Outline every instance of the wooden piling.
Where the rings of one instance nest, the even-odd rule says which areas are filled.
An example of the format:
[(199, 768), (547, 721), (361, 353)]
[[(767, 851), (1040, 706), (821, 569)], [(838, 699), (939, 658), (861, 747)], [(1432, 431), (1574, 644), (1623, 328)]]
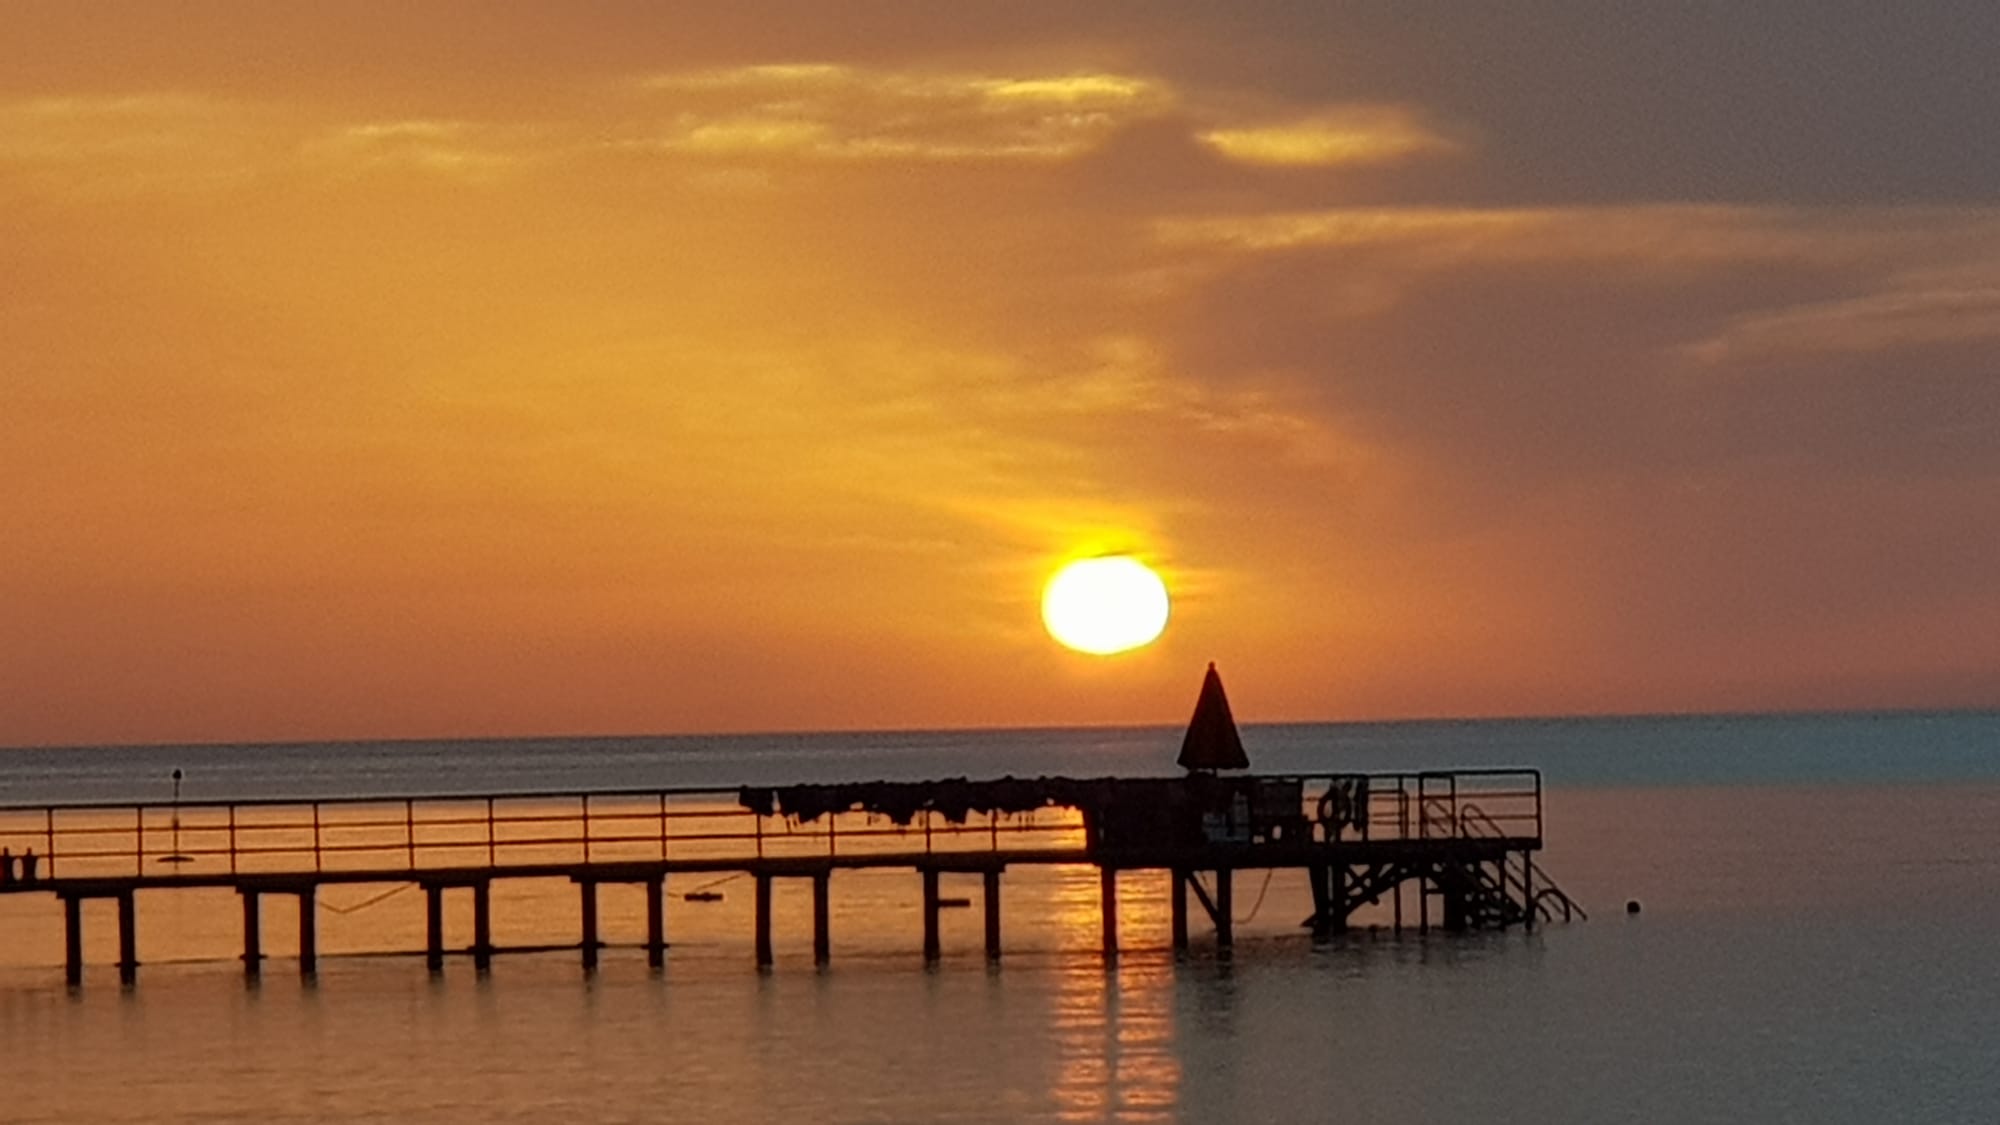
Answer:
[(426, 965), (433, 973), (442, 971), (444, 960), (443, 886), (429, 883), (423, 887), (426, 898)]
[(1189, 874), (1184, 870), (1177, 868), (1171, 871), (1169, 900), (1170, 904), (1171, 943), (1174, 950), (1183, 951), (1188, 948), (1188, 905), (1187, 901)]
[(984, 940), (986, 956), (990, 960), (998, 960), (1001, 956), (1001, 872), (997, 870), (988, 870), (983, 873)]
[(1222, 868), (1215, 871), (1216, 887), (1214, 919), (1218, 949), (1228, 949), (1233, 946), (1233, 869)]
[(80, 985), (83, 975), (83, 947), (81, 898), (67, 894), (63, 899), (65, 922), (65, 972), (67, 984)]
[(754, 878), (754, 889), (755, 960), (758, 968), (769, 968), (774, 962), (771, 931), (771, 914), (772, 876), (760, 872)]
[(255, 978), (260, 975), (262, 958), (261, 945), (261, 913), (259, 891), (245, 889), (239, 889), (243, 915), (243, 962), (246, 976)]
[(136, 949), (136, 924), (135, 891), (128, 889), (116, 895), (119, 930), (119, 957), (118, 966), (121, 983), (132, 984), (136, 978), (136, 971), (139, 964)]
[(647, 918), (647, 956), (649, 968), (657, 969), (664, 966), (665, 938), (664, 889), (665, 875), (661, 874), (647, 879), (645, 883)]
[(599, 941), (597, 885), (594, 880), (580, 878), (578, 882), (580, 897), (581, 927), (581, 962), (585, 971), (596, 970), (599, 959)]
[(301, 975), (308, 978), (315, 976), (317, 967), (316, 902), (316, 888), (308, 885), (297, 893), (299, 913), (299, 967)]
[(941, 946), (939, 920), (939, 872), (934, 868), (924, 868), (922, 872), (923, 904), (923, 954), (926, 962), (935, 962), (941, 959)]
[(484, 972), (490, 969), (493, 950), (491, 935), (491, 905), (490, 882), (482, 881), (473, 884), (474, 935), (472, 949), (475, 971)]
[(1100, 868), (1101, 930), (1101, 950), (1108, 957), (1118, 954), (1117, 872), (1114, 867), (1105, 866)]
[(827, 965), (830, 961), (830, 911), (829, 896), (830, 872), (822, 871), (813, 874), (814, 959), (816, 965)]

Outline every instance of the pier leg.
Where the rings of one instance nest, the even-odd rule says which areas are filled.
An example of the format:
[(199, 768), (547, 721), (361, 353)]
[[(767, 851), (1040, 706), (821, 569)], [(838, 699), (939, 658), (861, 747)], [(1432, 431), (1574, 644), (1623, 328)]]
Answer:
[(1117, 882), (1117, 869), (1104, 867), (1100, 869), (1102, 952), (1108, 957), (1114, 957), (1118, 951)]
[(81, 983), (83, 972), (82, 900), (73, 896), (65, 896), (63, 900), (65, 919), (65, 968), (66, 982), (73, 986)]
[(997, 961), (1001, 956), (1001, 871), (990, 870), (983, 873), (984, 938), (985, 950), (988, 959)]
[(645, 884), (647, 913), (647, 954), (649, 967), (656, 969), (663, 967), (665, 947), (664, 874), (647, 879)]
[(1215, 922), (1218, 949), (1229, 949), (1233, 947), (1233, 870), (1224, 868), (1216, 871)]
[(1349, 927), (1349, 884), (1351, 872), (1346, 863), (1335, 863), (1328, 869), (1326, 894), (1330, 911), (1325, 924), (1328, 933), (1345, 933)]
[(431, 972), (439, 972), (443, 969), (444, 955), (443, 887), (439, 885), (426, 885), (424, 889), (426, 897), (426, 965)]
[(1407, 880), (1406, 876), (1397, 878), (1393, 886), (1393, 922), (1395, 935), (1401, 936), (1404, 926), (1404, 885)]
[(310, 978), (316, 975), (317, 961), (316, 916), (316, 888), (309, 887), (298, 892), (299, 922), (299, 965), (301, 976)]
[(760, 873), (755, 876), (754, 891), (755, 961), (760, 969), (770, 967), (774, 962), (771, 932), (771, 916), (772, 876)]
[(1329, 918), (1332, 908), (1329, 892), (1329, 868), (1323, 865), (1312, 865), (1307, 868), (1314, 911), (1312, 922), (1312, 935), (1315, 940), (1324, 940), (1329, 934)]
[(121, 983), (130, 984), (136, 979), (136, 971), (139, 962), (136, 953), (136, 925), (135, 892), (128, 890), (117, 895), (120, 955), (118, 965)]
[(261, 974), (261, 913), (259, 892), (252, 890), (240, 890), (243, 914), (243, 963), (246, 976), (254, 978)]
[(599, 958), (599, 944), (597, 886), (595, 880), (579, 880), (582, 930), (581, 951), (582, 966), (587, 971), (596, 970)]
[[(1536, 925), (1536, 913), (1533, 882), (1534, 868), (1530, 853), (1524, 850), (1521, 854), (1524, 864), (1523, 877), (1523, 894), (1524, 924), (1527, 932), (1532, 933)], [(1504, 859), (1502, 865), (1502, 886), (1505, 887)]]
[(939, 924), (939, 873), (934, 869), (924, 869), (922, 873), (923, 901), (923, 952), (926, 962), (935, 962), (941, 958), (941, 946)]
[(814, 955), (816, 965), (827, 965), (830, 961), (830, 919), (829, 896), (830, 872), (819, 872), (812, 876), (813, 887)]
[(490, 885), (487, 881), (473, 884), (474, 932), (472, 951), (476, 972), (484, 972), (490, 970), (492, 957)]
[(1171, 916), (1171, 945), (1176, 952), (1188, 949), (1188, 873), (1179, 869), (1171, 871), (1171, 882), (1169, 899)]

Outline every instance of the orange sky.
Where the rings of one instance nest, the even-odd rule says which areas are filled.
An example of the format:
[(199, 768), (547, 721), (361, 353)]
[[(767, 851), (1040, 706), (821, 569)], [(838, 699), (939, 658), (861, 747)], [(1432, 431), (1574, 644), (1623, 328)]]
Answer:
[[(2000, 705), (2000, 154), (1987, 7), (1825, 19), (1809, 4), (1707, 18), (1671, 11), (1606, 18), (1530, 2), (1502, 21), (1470, 5), (1454, 19), (1339, 4), (1006, 4), (93, 4), (27, 2), (0, 13), (0, 743), (1181, 722), (1212, 659), (1245, 720), (1778, 708)], [(1168, 576), (1176, 614), (1160, 644), (1109, 660), (1064, 652), (1040, 628), (1039, 586), (1066, 557), (1129, 549)]]

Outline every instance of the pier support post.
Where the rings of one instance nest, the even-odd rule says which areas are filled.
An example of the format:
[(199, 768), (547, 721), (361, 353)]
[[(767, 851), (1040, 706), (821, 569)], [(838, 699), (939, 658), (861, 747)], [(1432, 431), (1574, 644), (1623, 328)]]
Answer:
[(984, 942), (987, 959), (997, 961), (1001, 956), (1001, 871), (989, 870), (983, 873)]
[(939, 923), (939, 872), (933, 868), (927, 868), (922, 871), (923, 905), (923, 954), (926, 962), (937, 962), (941, 957), (941, 947)]
[(1349, 884), (1351, 872), (1346, 862), (1332, 864), (1327, 873), (1327, 888), (1326, 892), (1330, 913), (1326, 921), (1326, 927), (1329, 933), (1345, 933), (1349, 927)]
[(81, 899), (72, 895), (63, 897), (65, 921), (65, 970), (66, 982), (72, 986), (81, 984), (83, 972), (82, 907)]
[(1328, 866), (1315, 864), (1307, 868), (1314, 911), (1311, 924), (1312, 936), (1315, 941), (1322, 941), (1329, 935), (1332, 904), (1329, 892), (1330, 872)]
[(599, 941), (597, 884), (593, 879), (579, 879), (582, 935), (581, 940), (581, 959), (583, 968), (588, 972), (597, 969), (599, 958)]
[(480, 973), (490, 970), (493, 950), (491, 935), (491, 905), (490, 882), (483, 881), (473, 884), (474, 935), (472, 948), (475, 970)]
[(655, 969), (663, 967), (665, 950), (664, 873), (650, 878), (645, 882), (647, 918), (647, 957), (649, 967)]
[(754, 877), (754, 930), (755, 962), (759, 969), (769, 968), (774, 962), (772, 946), (771, 923), (772, 876), (759, 872)]
[(255, 978), (261, 974), (261, 913), (259, 892), (252, 890), (239, 890), (243, 914), (243, 955), (244, 971), (247, 977)]
[(1185, 951), (1188, 947), (1188, 872), (1175, 868), (1171, 873), (1169, 898), (1170, 906), (1171, 944), (1174, 951)]
[[(1523, 896), (1524, 924), (1527, 932), (1533, 933), (1536, 925), (1536, 912), (1534, 886), (1534, 868), (1531, 853), (1524, 850), (1521, 854), (1523, 861)], [(1505, 862), (1503, 858), (1502, 865), (1502, 886), (1504, 891), (1505, 883)]]
[(1111, 867), (1100, 867), (1101, 918), (1101, 948), (1106, 957), (1115, 957), (1118, 951), (1117, 882), (1117, 870)]
[(429, 883), (423, 887), (426, 898), (426, 963), (429, 970), (434, 973), (442, 971), (444, 958), (443, 886)]
[(139, 961), (136, 952), (136, 923), (135, 892), (129, 889), (117, 894), (117, 908), (119, 928), (119, 948), (120, 952), (118, 966), (121, 982), (128, 985), (134, 982)]
[(316, 904), (316, 887), (306, 887), (298, 892), (299, 924), (299, 965), (301, 976), (309, 978), (315, 976), (317, 967)]
[(814, 957), (816, 966), (830, 963), (830, 906), (829, 902), (830, 872), (821, 871), (812, 876), (813, 889)]
[(1229, 949), (1233, 947), (1233, 869), (1221, 868), (1216, 871), (1215, 922), (1218, 949)]

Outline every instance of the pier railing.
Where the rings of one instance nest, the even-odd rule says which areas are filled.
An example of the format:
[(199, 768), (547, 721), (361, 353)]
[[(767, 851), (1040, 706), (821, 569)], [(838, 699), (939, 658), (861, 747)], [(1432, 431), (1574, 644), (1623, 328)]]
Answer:
[[(833, 812), (809, 821), (745, 808), (736, 789), (666, 788), (647, 790), (199, 802), (90, 803), (0, 806), (0, 847), (12, 857), (5, 891), (40, 881), (102, 878), (151, 882), (218, 882), (254, 875), (328, 876), (653, 863), (698, 867), (787, 859), (865, 864), (869, 861), (962, 855), (1087, 859), (1089, 843), (1082, 813), (1059, 805), (1020, 812), (975, 812), (952, 818), (935, 808), (919, 808), (904, 822), (860, 811)], [(1491, 835), (1540, 844), (1542, 811), (1541, 776), (1536, 770), (1468, 770), (1414, 773), (1261, 775), (1237, 779), (1291, 801), (1317, 841), (1416, 841)], [(23, 858), (34, 853), (32, 875)]]

